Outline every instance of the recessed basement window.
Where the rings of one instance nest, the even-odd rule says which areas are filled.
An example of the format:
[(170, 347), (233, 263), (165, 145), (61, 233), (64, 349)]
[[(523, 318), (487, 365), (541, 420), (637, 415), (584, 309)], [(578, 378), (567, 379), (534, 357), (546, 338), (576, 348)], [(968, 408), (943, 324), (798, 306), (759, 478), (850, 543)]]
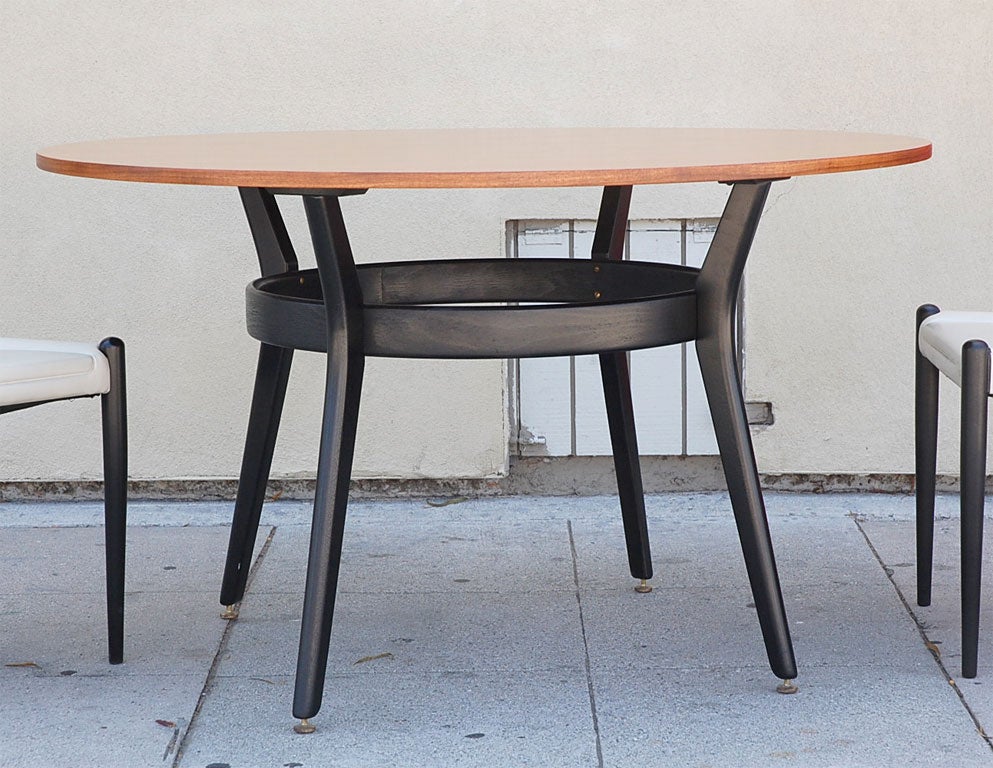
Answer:
[[(519, 456), (591, 456), (612, 454), (597, 355), (569, 357), (522, 359), (512, 366), (516, 452)], [(715, 455), (718, 451), (693, 343), (630, 352), (630, 366), (639, 451), (643, 455)], [(701, 267), (716, 230), (717, 218), (640, 220), (629, 222), (624, 258)], [(509, 222), (509, 251), (512, 258), (589, 258), (596, 224), (591, 220), (521, 220)]]

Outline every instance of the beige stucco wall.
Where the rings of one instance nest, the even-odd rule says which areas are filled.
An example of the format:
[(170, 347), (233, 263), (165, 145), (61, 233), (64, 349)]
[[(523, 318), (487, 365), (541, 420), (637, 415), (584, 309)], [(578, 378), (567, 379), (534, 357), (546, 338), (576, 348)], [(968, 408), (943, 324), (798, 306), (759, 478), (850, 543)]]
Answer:
[[(128, 341), (133, 476), (143, 478), (236, 476), (248, 409), (255, 345), (244, 332), (242, 287), (258, 272), (237, 196), (232, 190), (122, 184), (53, 176), (34, 169), (33, 151), (51, 143), (125, 135), (320, 128), (615, 125), (685, 125), (866, 130), (926, 136), (935, 142), (935, 160), (907, 168), (780, 182), (774, 186), (747, 276), (747, 397), (773, 401), (777, 423), (754, 438), (763, 471), (909, 471), (912, 466), (912, 325), (915, 305), (930, 299), (948, 307), (993, 308), (989, 182), (993, 10), (984, 1), (847, 2), (487, 2), (194, 2), (4, 0), (0, 7), (0, 334), (94, 339), (114, 332)], [(355, 471), (358, 476), (479, 477), (506, 469), (505, 376), (500, 362), (445, 363), (373, 360), (369, 366)], [(373, 193), (344, 201), (358, 259), (502, 256), (507, 218), (591, 217), (599, 192), (588, 190)], [(99, 477), (98, 405), (92, 401), (7, 415), (0, 429), (0, 479)], [(298, 354), (274, 468), (276, 476), (313, 475), (324, 367), (317, 355)], [(633, 218), (718, 215), (727, 190), (715, 184), (636, 190)], [(954, 418), (948, 418), (943, 467), (954, 467)], [(294, 206), (289, 224), (302, 235), (302, 216)]]

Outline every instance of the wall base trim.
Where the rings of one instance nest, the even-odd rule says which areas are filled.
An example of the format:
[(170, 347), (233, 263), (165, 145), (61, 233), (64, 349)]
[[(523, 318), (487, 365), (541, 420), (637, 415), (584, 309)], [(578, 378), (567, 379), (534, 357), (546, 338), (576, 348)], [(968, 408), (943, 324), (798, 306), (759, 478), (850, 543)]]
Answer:
[[(560, 458), (524, 458), (513, 461), (509, 475), (500, 478), (408, 479), (360, 479), (352, 482), (351, 498), (439, 498), (514, 495), (611, 495), (616, 493), (611, 457), (564, 457)], [(867, 493), (913, 493), (915, 477), (909, 473), (763, 473), (761, 482), (766, 490), (815, 493), (858, 492)], [(647, 493), (716, 491), (725, 487), (719, 459), (711, 456), (679, 457), (653, 457), (642, 457), (644, 487)], [(186, 479), (138, 480), (129, 483), (130, 498), (134, 500), (234, 500), (237, 487), (236, 479)], [(33, 501), (97, 500), (102, 499), (102, 482), (89, 480), (71, 481), (0, 481), (0, 502)], [(303, 500), (313, 499), (315, 482), (312, 478), (271, 479), (268, 488), (268, 499)], [(940, 475), (937, 482), (939, 491), (958, 491), (958, 476)]]

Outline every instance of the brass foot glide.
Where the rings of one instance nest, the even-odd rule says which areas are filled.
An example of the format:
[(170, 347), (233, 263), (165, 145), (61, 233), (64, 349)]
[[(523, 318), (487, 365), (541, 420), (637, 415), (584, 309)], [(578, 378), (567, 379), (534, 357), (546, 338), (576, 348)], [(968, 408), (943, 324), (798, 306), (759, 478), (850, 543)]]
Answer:
[(776, 691), (781, 694), (794, 694), (798, 692), (798, 688), (795, 684), (792, 679), (784, 679), (782, 683), (776, 687)]
[(293, 726), (294, 733), (303, 734), (308, 734), (316, 732), (316, 726), (310, 723), (308, 719), (302, 719), (299, 723)]
[(647, 579), (641, 579), (639, 584), (633, 588), (638, 593), (644, 594), (651, 593), (653, 589), (652, 585), (648, 584)]
[(225, 609), (221, 612), (220, 617), (226, 620), (235, 620), (239, 617), (240, 604), (233, 604), (225, 607)]

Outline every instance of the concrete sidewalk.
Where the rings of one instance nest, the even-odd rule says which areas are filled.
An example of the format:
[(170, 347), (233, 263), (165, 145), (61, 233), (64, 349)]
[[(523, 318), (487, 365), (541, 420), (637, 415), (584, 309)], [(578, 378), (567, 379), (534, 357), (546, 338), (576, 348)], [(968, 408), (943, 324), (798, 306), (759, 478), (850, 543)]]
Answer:
[(767, 494), (767, 504), (800, 672), (798, 696), (778, 695), (766, 658), (725, 494), (666, 494), (647, 499), (656, 572), (652, 594), (636, 594), (627, 571), (618, 505), (615, 497), (485, 499), (433, 507), (423, 501), (355, 502), (350, 510), (324, 705), (312, 735), (295, 735), (290, 713), (310, 515), (308, 504), (277, 501), (266, 506), (256, 568), (237, 622), (221, 621), (217, 599), (231, 504), (132, 504), (125, 665), (110, 667), (105, 656), (101, 507), (96, 504), (3, 504), (0, 515), (0, 766), (175, 766), (203, 768), (362, 766), (993, 766), (993, 749), (981, 729), (993, 727), (993, 615), (987, 610), (976, 680), (960, 680), (957, 499), (940, 498), (933, 608), (914, 605), (913, 499), (905, 496)]

